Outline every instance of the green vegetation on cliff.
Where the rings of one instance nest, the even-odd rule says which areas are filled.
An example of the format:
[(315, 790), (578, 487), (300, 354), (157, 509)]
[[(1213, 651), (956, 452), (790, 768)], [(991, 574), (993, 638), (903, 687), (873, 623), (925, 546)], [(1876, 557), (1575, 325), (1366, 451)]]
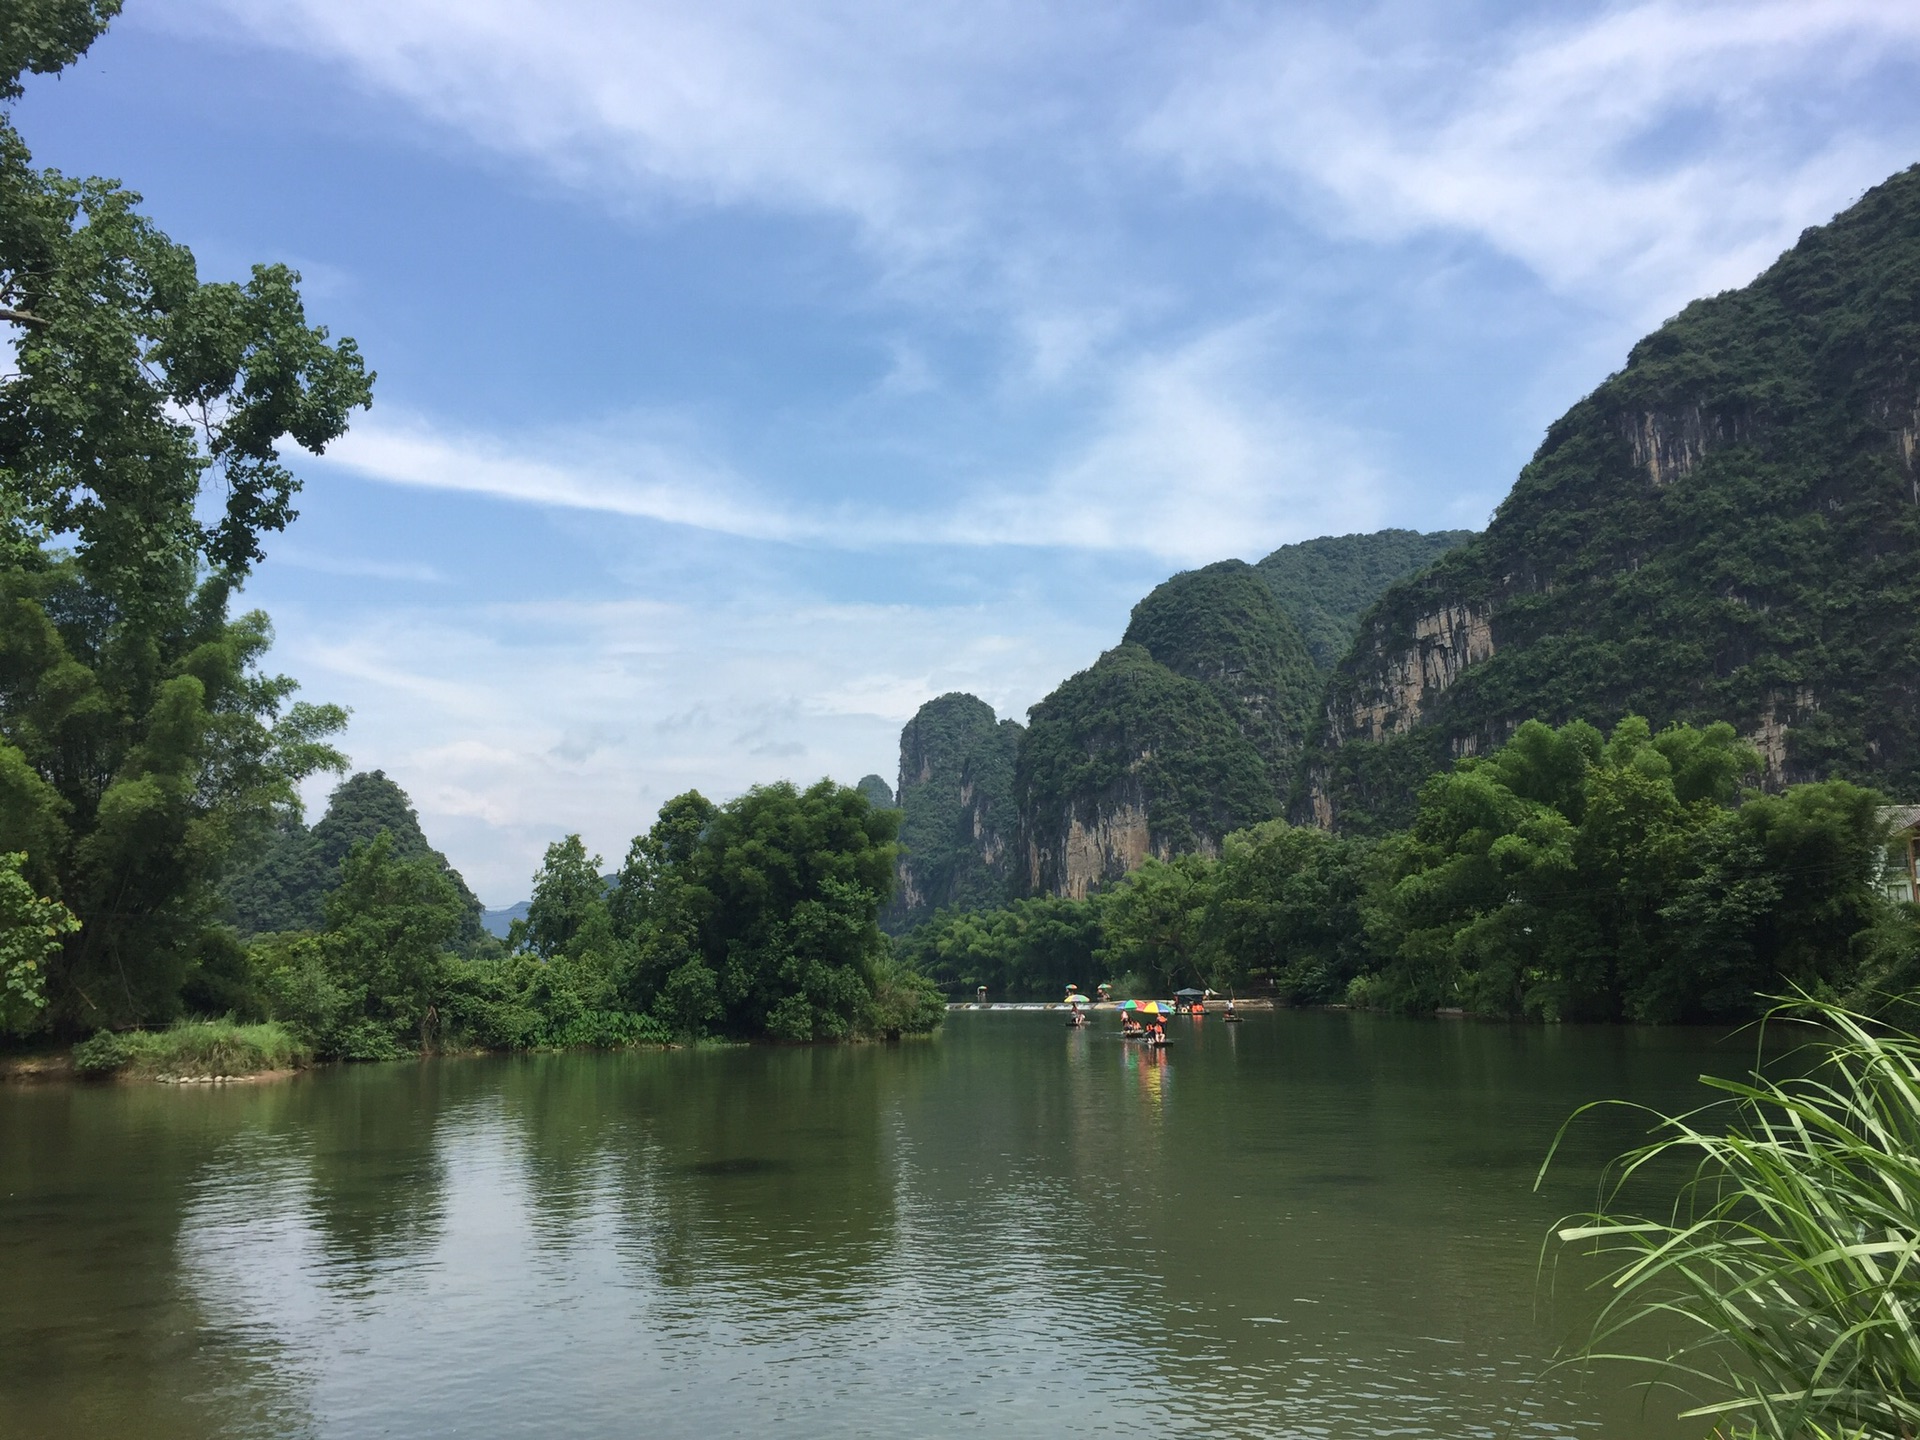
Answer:
[(1377, 532), (1318, 538), (1281, 547), (1262, 559), (1255, 567), (1282, 609), (1298, 627), (1317, 667), (1330, 670), (1348, 650), (1359, 632), (1360, 617), (1394, 584), (1423, 570), (1446, 553), (1474, 538), (1473, 530), (1454, 530), (1425, 533), (1402, 529), (1386, 529)]
[(901, 811), (898, 883), (885, 919), (889, 930), (903, 930), (943, 907), (979, 908), (999, 904), (1008, 897), (1014, 859), (1013, 842), (1018, 823), (1013, 801), (1015, 759), (1023, 731), (1015, 721), (997, 719), (992, 708), (974, 696), (953, 692), (925, 703), (902, 730), (897, 803)]
[[(1022, 847), (1033, 867), (1027, 881), (1036, 892), (1059, 892), (1068, 883), (1067, 839), (1075, 822), (1088, 831), (1143, 812), (1150, 848), (1170, 855), (1216, 845), (1229, 832), (1273, 815), (1277, 806), (1266, 761), (1210, 686), (1170, 671), (1140, 645), (1124, 644), (1104, 654), (1095, 665), (1068, 680), (1030, 712), (1030, 725), (1020, 749), (1015, 783), (1020, 806)], [(1104, 874), (1082, 877), (1088, 884), (1118, 878), (1129, 866), (1116, 849)]]
[(1466, 758), (1422, 787), (1412, 828), (1370, 842), (1274, 819), (1226, 836), (1218, 859), (1195, 854), (1152, 860), (1084, 900), (1046, 899), (985, 916), (945, 912), (897, 943), (902, 954), (959, 993), (985, 983), (997, 998), (1054, 997), (1066, 981), (1084, 985), (1125, 977), (1160, 997), (1182, 984), (1262, 988), (1295, 1003), (1347, 1002), (1417, 1014), (1448, 1007), (1500, 1018), (1721, 1022), (1748, 1019), (1789, 986), (1853, 996), (1861, 1003), (1899, 1009), (1920, 971), (1920, 909), (1891, 902), (1881, 888), (1885, 836), (1876, 795), (1842, 780), (1803, 784), (1770, 795), (1751, 788), (1759, 757), (1726, 726), (1653, 728), (1631, 716), (1607, 736), (1580, 722), (1556, 729), (1531, 721), (1491, 756)]
[(1463, 750), (1488, 749), (1528, 718), (1609, 725), (1628, 712), (1656, 723), (1727, 721), (1764, 744), (1771, 783), (1837, 776), (1920, 794), (1920, 347), (1920, 167), (1894, 176), (1828, 225), (1812, 230), (1749, 287), (1696, 302), (1634, 347), (1625, 366), (1555, 423), (1486, 531), (1380, 601), (1329, 689), (1330, 724), (1310, 769), (1311, 786), (1338, 822), (1400, 823), (1410, 812), (1413, 781)]
[(1284, 794), (1305, 729), (1313, 716), (1323, 682), (1298, 631), (1253, 567), (1235, 559), (1172, 576), (1134, 607), (1122, 644), (1140, 646), (1169, 671), (1207, 685), (1234, 719), (1241, 732), (1267, 763), (1270, 792)]

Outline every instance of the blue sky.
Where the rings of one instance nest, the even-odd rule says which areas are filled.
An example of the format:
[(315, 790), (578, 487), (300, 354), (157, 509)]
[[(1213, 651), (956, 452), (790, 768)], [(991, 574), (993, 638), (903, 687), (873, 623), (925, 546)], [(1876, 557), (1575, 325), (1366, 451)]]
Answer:
[(302, 461), (302, 514), (247, 591), (277, 622), (276, 665), (354, 711), (347, 750), (407, 786), (428, 830), (491, 905), (521, 897), (545, 843), (575, 829), (612, 861), (667, 797), (691, 786), (724, 798), (759, 780), (894, 773), (898, 726), (931, 695), (966, 688), (1015, 717), (1117, 638), (1132, 602), (1173, 570), (1331, 532), (1483, 524), (1551, 419), (1619, 364), (1632, 340), (1694, 296), (1746, 282), (1799, 233), (1920, 156), (1920, 7), (1905, 1), (1494, 5), (791, 0), (129, 0), (125, 16), (75, 71), (31, 85), (17, 118), (43, 164), (124, 178), (213, 278), (271, 259), (301, 268), (313, 317), (357, 338), (380, 374), (375, 407), (323, 461)]

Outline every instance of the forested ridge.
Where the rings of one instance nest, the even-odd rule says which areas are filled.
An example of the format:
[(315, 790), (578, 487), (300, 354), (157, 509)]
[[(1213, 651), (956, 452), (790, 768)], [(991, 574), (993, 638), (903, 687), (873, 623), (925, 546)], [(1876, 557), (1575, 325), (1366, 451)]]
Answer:
[(1363, 622), (1361, 638), (1336, 671), (1294, 809), (1351, 829), (1402, 823), (1421, 780), (1459, 753), (1496, 744), (1527, 718), (1606, 724), (1634, 712), (1656, 723), (1727, 721), (1762, 747), (1770, 785), (1839, 775), (1907, 797), (1920, 795), (1920, 277), (1920, 166), (1893, 176), (1828, 224), (1814, 228), (1749, 286), (1695, 302), (1633, 347), (1625, 366), (1553, 424), (1486, 531), (1390, 591)]
[(1135, 605), (1119, 645), (1064, 682), (1030, 711), (1028, 727), (1000, 719), (975, 696), (949, 694), (927, 703), (902, 731), (899, 800), (905, 812), (898, 893), (885, 918), (890, 930), (908, 929), (943, 907), (980, 908), (1025, 895), (1074, 894), (1120, 879), (1144, 857), (1215, 851), (1225, 833), (1284, 812), (1306, 739), (1320, 719), (1326, 667), (1384, 589), (1460, 543), (1469, 532), (1388, 531), (1326, 538), (1283, 547), (1253, 566), (1233, 559), (1172, 576)]

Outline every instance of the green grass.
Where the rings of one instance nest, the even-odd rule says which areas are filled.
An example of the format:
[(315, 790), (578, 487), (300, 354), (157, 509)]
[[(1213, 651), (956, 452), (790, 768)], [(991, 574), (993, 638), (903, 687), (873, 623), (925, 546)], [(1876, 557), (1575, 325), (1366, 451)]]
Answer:
[(239, 1024), (229, 1020), (182, 1021), (163, 1031), (114, 1033), (103, 1032), (73, 1048), (75, 1072), (92, 1075), (116, 1073), (151, 1079), (179, 1079), (239, 1076), (299, 1067), (309, 1061), (312, 1053), (277, 1023)]
[[(1647, 1182), (1649, 1167), (1679, 1159), (1691, 1166), (1671, 1210), (1663, 1219), (1607, 1212), (1584, 1216), (1558, 1230), (1561, 1241), (1590, 1246), (1609, 1263), (1611, 1293), (1583, 1356), (1641, 1363), (1680, 1388), (1713, 1397), (1684, 1413), (1730, 1425), (1732, 1435), (1797, 1440), (1819, 1437), (1911, 1437), (1920, 1433), (1920, 1049), (1920, 1040), (1830, 1004), (1800, 1002), (1791, 1009), (1796, 1022), (1819, 1025), (1818, 1037), (1779, 1080), (1758, 1074), (1748, 1083), (1701, 1077), (1727, 1097), (1713, 1106), (1679, 1117), (1659, 1116), (1655, 1141), (1622, 1157), (1607, 1211), (1637, 1174)], [(1632, 1343), (1648, 1322), (1683, 1334), (1676, 1347), (1648, 1355)]]

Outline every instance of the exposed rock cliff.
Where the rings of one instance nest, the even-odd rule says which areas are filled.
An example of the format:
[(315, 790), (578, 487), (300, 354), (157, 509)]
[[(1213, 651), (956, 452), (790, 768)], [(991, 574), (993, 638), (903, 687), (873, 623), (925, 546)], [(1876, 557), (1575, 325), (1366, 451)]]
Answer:
[(1226, 832), (1269, 818), (1278, 809), (1267, 762), (1213, 687), (1163, 666), (1142, 646), (1124, 643), (1066, 682), (1030, 712), (1030, 725), (1019, 752), (1015, 782), (1019, 815), (1020, 880), (1026, 892), (1080, 896), (1129, 872), (1151, 854), (1164, 858), (1193, 851), (1213, 853)]
[(1487, 531), (1382, 598), (1332, 678), (1294, 803), (1298, 816), (1369, 829), (1400, 822), (1420, 779), (1453, 758), (1500, 742), (1525, 717), (1609, 723), (1630, 710), (1658, 722), (1731, 720), (1762, 749), (1773, 783), (1838, 774), (1920, 794), (1920, 481), (1914, 466), (1920, 424), (1920, 166), (1879, 186), (1830, 225), (1812, 230), (1750, 287), (1694, 303), (1634, 348), (1626, 366), (1554, 424)]
[(992, 708), (972, 695), (954, 692), (925, 703), (902, 731), (897, 802), (903, 812), (900, 835), (902, 854), (896, 870), (896, 892), (881, 920), (888, 930), (901, 931), (946, 906), (982, 907), (1007, 898), (1013, 860), (1011, 846), (1017, 823), (1012, 797), (1014, 765), (1022, 731), (1017, 722), (997, 720)]

